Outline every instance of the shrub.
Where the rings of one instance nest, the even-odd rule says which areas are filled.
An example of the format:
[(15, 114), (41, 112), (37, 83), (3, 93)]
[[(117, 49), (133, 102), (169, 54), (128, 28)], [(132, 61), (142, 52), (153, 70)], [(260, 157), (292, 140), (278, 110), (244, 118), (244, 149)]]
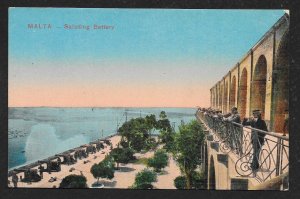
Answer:
[[(193, 172), (191, 182), (191, 188), (194, 189), (207, 189), (207, 180), (204, 174), (202, 173), (197, 172)], [(174, 186), (178, 189), (185, 189), (187, 188), (186, 183), (187, 183), (186, 178), (185, 176), (179, 176), (175, 178), (174, 182)]]
[(145, 169), (136, 174), (134, 185), (131, 187), (134, 189), (146, 189), (153, 188), (153, 187), (152, 183), (157, 181), (157, 176), (155, 172)]
[(174, 186), (178, 189), (186, 189), (186, 178), (183, 176), (179, 176), (175, 178), (174, 182)]
[(87, 180), (85, 176), (72, 174), (72, 175), (67, 176), (64, 178), (63, 179), (61, 183), (60, 184), (59, 188), (87, 188), (86, 180), (87, 182)]
[(196, 172), (194, 172), (193, 175), (192, 180), (192, 184), (193, 188), (198, 189), (207, 189), (207, 178), (204, 173)]
[(168, 165), (168, 157), (167, 153), (163, 150), (160, 149), (155, 152), (154, 157), (149, 159), (147, 164), (149, 167), (153, 167), (156, 172), (160, 172), (161, 170), (162, 169)]

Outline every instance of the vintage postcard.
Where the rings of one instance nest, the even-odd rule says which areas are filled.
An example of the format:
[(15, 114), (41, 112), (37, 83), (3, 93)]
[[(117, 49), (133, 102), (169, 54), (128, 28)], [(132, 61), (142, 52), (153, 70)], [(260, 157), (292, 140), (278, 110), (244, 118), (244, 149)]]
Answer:
[(55, 188), (152, 189), (245, 190), (289, 190), (289, 53), (288, 48), (289, 26), (289, 10), (167, 9), (67, 8), (31, 8), (11, 7), (8, 11), (8, 106), (8, 188)]

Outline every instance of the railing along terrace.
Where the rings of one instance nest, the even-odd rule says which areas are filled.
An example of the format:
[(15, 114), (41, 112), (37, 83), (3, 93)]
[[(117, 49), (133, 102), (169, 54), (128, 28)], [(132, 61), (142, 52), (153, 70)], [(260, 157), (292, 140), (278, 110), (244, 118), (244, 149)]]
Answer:
[(220, 116), (211, 114), (210, 112), (202, 111), (198, 111), (197, 115), (202, 122), (210, 129), (213, 134), (214, 141), (219, 142), (220, 146), (220, 150), (224, 153), (233, 153), (237, 158), (235, 165), (235, 169), (238, 174), (243, 177), (253, 177), (259, 182), (263, 182), (287, 172), (289, 168), (289, 140), (286, 136), (282, 136), (276, 133), (264, 131), (233, 122), (225, 121)]

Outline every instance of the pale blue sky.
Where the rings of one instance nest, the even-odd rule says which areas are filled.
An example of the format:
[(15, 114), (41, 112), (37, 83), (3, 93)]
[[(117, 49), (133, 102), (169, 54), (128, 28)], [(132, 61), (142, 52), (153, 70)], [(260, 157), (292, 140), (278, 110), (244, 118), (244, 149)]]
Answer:
[[(62, 87), (81, 84), (87, 87), (100, 87), (104, 84), (109, 84), (116, 87), (121, 86), (160, 84), (169, 85), (199, 85), (199, 92), (205, 91), (204, 96), (194, 95), (189, 97), (197, 97), (200, 106), (201, 101), (208, 101), (209, 88), (237, 63), (240, 59), (285, 12), (281, 10), (216, 10), (142, 9), (100, 9), (30, 8), (10, 8), (9, 13), (9, 83), (12, 99), (11, 104), (23, 104), (14, 97), (18, 94), (17, 88), (35, 85), (42, 87), (50, 84)], [(87, 25), (93, 26), (93, 24), (114, 26), (114, 30), (67, 30), (63, 28), (64, 24)], [(31, 30), (26, 27), (30, 24), (51, 24), (53, 29), (37, 30)]]

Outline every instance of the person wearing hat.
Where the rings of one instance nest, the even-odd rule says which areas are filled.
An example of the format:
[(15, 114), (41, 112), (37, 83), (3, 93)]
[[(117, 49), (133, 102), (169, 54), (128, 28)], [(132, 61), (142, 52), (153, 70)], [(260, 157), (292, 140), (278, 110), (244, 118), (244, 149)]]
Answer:
[(216, 115), (217, 113), (217, 116), (219, 119), (223, 117), (222, 112), (221, 110), (217, 110)]
[(218, 119), (219, 117), (219, 110), (215, 110), (212, 115), (212, 116), (214, 119)]
[[(243, 133), (242, 128), (236, 127), (236, 125), (232, 123), (231, 124), (233, 128), (234, 126), (235, 131), (232, 131), (236, 134), (232, 136), (233, 140), (231, 147), (235, 148), (238, 152), (240, 155), (242, 152), (242, 145)], [(224, 115), (223, 120), (224, 121), (228, 122), (241, 123), (240, 115), (238, 114), (237, 107), (232, 107), (231, 109), (231, 113)]]
[[(259, 155), (262, 147), (264, 143), (264, 138), (266, 134), (257, 131), (253, 129), (251, 131), (251, 142), (253, 146), (253, 159), (251, 165), (251, 167), (253, 171), (257, 171), (259, 168)], [(253, 128), (258, 129), (264, 131), (268, 131), (267, 126), (264, 120), (262, 119), (260, 110), (253, 110), (253, 117), (251, 118), (244, 118), (242, 125), (243, 123), (244, 127), (245, 125), (249, 125)]]
[(237, 123), (241, 123), (240, 115), (239, 115), (236, 107), (232, 107), (231, 112), (232, 113), (228, 114), (224, 117), (223, 118), (224, 121), (234, 122)]

